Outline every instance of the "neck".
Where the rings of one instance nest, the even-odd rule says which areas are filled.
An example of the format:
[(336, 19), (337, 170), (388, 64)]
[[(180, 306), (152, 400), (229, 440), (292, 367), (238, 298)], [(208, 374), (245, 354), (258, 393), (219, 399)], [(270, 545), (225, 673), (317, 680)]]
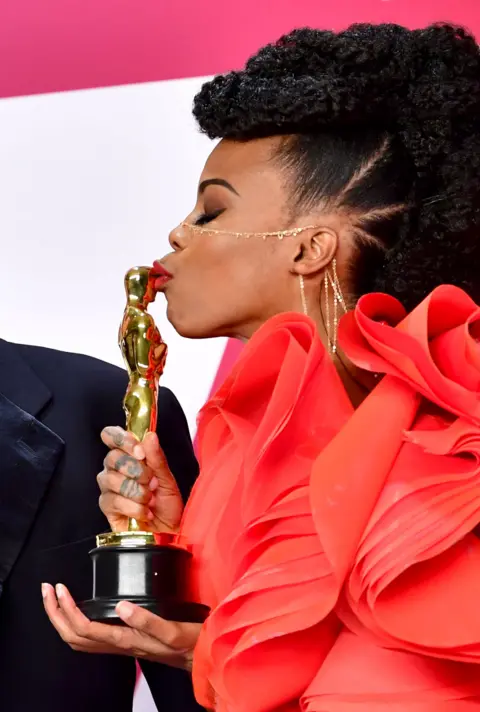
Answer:
[(333, 358), (334, 364), (341, 379), (348, 396), (352, 404), (355, 409), (359, 406), (375, 386), (377, 382), (375, 375), (362, 370), (353, 365), (344, 354), (340, 353)]
[[(330, 355), (350, 400), (355, 409), (360, 405), (376, 384), (375, 375), (367, 372), (355, 366), (344, 352), (337, 345), (336, 352)], [(324, 320), (320, 305), (319, 305), (316, 318), (312, 317), (315, 321), (319, 335), (326, 350), (329, 352), (330, 345)]]
[[(331, 357), (349, 398), (354, 408), (357, 408), (377, 383), (374, 374), (369, 373), (356, 367), (339, 348)], [(329, 342), (321, 310), (319, 305), (315, 314), (309, 314), (316, 325), (319, 336), (327, 352), (329, 351)], [(248, 342), (253, 335), (267, 319), (256, 324), (249, 324), (238, 330), (239, 331), (228, 335), (244, 343)]]
[[(347, 356), (337, 345), (335, 353), (330, 355), (340, 377), (349, 398), (354, 408), (357, 408), (366, 397), (376, 384), (375, 376), (358, 368), (351, 362)], [(313, 306), (309, 315), (315, 321), (319, 335), (326, 350), (330, 353), (330, 341), (327, 332), (327, 327), (325, 315), (326, 309), (324, 300), (313, 301), (309, 301)], [(329, 312), (332, 316), (334, 312), (333, 303), (329, 305)], [(338, 311), (338, 320), (343, 316), (343, 311)], [(334, 327), (330, 322), (330, 329)]]

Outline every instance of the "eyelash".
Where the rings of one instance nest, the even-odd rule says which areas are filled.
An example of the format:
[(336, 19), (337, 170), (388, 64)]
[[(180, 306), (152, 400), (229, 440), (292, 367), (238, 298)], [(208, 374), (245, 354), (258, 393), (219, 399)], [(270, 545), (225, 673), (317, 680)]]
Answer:
[(199, 226), (205, 225), (205, 224), (209, 223), (219, 217), (225, 210), (219, 210), (209, 214), (202, 214), (194, 221), (194, 225)]

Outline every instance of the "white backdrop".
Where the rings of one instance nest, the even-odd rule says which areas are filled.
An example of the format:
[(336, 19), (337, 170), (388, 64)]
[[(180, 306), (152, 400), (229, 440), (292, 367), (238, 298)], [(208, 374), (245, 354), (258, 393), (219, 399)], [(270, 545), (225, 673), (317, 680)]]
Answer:
[[(197, 132), (191, 113), (192, 98), (205, 79), (196, 78), (137, 85), (18, 98), (0, 101), (0, 263), (1, 267), (0, 336), (10, 340), (84, 353), (121, 365), (121, 356), (115, 339), (124, 307), (123, 274), (133, 264), (150, 263), (168, 251), (168, 231), (190, 211), (194, 203), (198, 178), (212, 144)], [(193, 433), (197, 411), (206, 399), (224, 348), (225, 340), (191, 341), (178, 337), (166, 320), (164, 302), (161, 294), (151, 310), (169, 347), (169, 358), (162, 383), (173, 390), (183, 406)]]

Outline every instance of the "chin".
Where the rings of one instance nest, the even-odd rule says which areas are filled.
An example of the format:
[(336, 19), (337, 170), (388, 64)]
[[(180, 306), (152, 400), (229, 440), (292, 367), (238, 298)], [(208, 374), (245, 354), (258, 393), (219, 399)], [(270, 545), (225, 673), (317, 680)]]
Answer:
[(201, 322), (187, 318), (182, 318), (168, 307), (166, 315), (169, 321), (179, 335), (185, 338), (194, 339), (199, 339), (210, 338), (215, 335), (210, 329), (206, 328), (207, 329), (202, 328)]

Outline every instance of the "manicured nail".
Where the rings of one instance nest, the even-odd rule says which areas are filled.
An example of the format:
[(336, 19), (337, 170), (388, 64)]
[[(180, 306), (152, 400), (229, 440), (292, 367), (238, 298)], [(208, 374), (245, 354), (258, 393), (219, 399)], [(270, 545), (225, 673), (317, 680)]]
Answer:
[(116, 611), (122, 620), (126, 620), (130, 618), (134, 611), (134, 606), (130, 602), (126, 601), (121, 601), (116, 607)]
[(136, 459), (141, 460), (145, 459), (145, 455), (143, 447), (140, 445), (136, 445), (133, 450), (133, 455)]
[(57, 584), (55, 587), (56, 594), (58, 598), (61, 598), (64, 594), (65, 590), (63, 585), (61, 584)]
[(49, 584), (43, 583), (41, 585), (42, 597), (45, 598), (46, 598), (47, 595), (49, 590)]

